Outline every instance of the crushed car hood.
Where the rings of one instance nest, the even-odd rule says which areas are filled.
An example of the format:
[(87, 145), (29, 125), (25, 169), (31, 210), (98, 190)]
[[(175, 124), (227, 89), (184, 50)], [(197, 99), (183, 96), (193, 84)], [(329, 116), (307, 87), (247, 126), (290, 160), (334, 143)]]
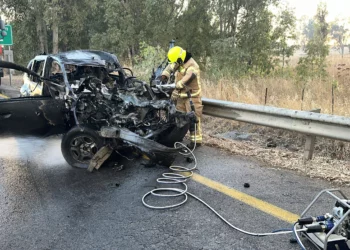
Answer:
[(114, 67), (120, 67), (120, 64), (116, 56), (112, 54), (105, 52), (101, 51), (85, 50), (74, 50), (72, 51), (64, 52), (53, 55), (51, 56), (59, 58), (62, 63), (66, 64), (70, 64), (78, 66), (96, 66), (105, 67), (107, 63), (108, 64), (110, 65), (114, 65)]

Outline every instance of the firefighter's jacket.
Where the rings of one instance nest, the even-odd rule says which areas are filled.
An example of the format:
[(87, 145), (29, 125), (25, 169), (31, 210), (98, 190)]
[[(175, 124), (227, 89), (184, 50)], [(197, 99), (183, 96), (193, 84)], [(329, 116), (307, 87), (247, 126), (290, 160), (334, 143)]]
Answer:
[[(174, 92), (178, 92), (178, 98), (175, 96), (177, 100), (176, 108), (181, 111), (187, 112), (191, 111), (190, 103), (187, 95), (187, 91), (190, 90), (192, 99), (195, 109), (195, 113), (197, 117), (198, 121), (196, 128), (196, 132), (192, 131), (190, 137), (191, 142), (195, 142), (198, 144), (202, 144), (202, 136), (201, 119), (203, 108), (201, 97), (201, 92), (200, 73), (199, 66), (193, 58), (190, 58), (183, 66), (176, 70), (176, 64), (169, 64), (161, 74), (169, 78), (171, 74), (175, 71), (175, 81), (178, 85), (182, 85), (185, 87), (179, 90), (174, 90), (172, 97), (174, 96)], [(192, 78), (194, 73), (196, 77)]]
[[(199, 67), (195, 60), (191, 57), (184, 65), (179, 67), (180, 68), (176, 70), (175, 75), (175, 81), (177, 84), (180, 80), (185, 87), (184, 88), (179, 90), (179, 97), (182, 98), (187, 98), (187, 91), (190, 90), (192, 98), (193, 97), (201, 97), (200, 71)], [(174, 72), (176, 65), (177, 64), (173, 63), (168, 65), (162, 73), (162, 75), (167, 76), (165, 77), (170, 78), (171, 73)], [(193, 73), (196, 77), (191, 80), (192, 76)]]

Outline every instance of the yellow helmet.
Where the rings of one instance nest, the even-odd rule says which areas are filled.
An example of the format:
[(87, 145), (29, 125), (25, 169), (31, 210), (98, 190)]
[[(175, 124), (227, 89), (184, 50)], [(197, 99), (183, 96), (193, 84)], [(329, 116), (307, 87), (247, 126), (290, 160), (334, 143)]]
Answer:
[[(168, 53), (168, 58), (169, 62), (174, 63), (174, 62), (183, 63), (185, 59), (186, 55), (186, 50), (185, 50), (178, 46), (174, 46), (176, 47), (171, 48)], [(179, 59), (181, 60), (178, 60)]]

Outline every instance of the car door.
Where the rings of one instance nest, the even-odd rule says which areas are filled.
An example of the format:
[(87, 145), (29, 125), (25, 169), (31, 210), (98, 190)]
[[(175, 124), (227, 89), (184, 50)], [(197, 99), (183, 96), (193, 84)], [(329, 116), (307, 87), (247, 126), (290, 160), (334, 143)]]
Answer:
[[(0, 99), (0, 135), (20, 135), (43, 136), (47, 136), (53, 134), (64, 133), (66, 130), (66, 125), (65, 118), (67, 114), (67, 110), (65, 108), (65, 104), (63, 100), (50, 94), (53, 91), (42, 91), (43, 87), (41, 86), (41, 91), (34, 96), (16, 97), (17, 98)], [(32, 85), (45, 84), (41, 80), (36, 77), (31, 77)]]
[(59, 100), (49, 97), (39, 96), (41, 97), (27, 97), (4, 99), (0, 99), (0, 135), (19, 135), (42, 136), (46, 136), (54, 134), (64, 133), (66, 129), (65, 120), (65, 115), (66, 113), (63, 100)]
[[(21, 96), (40, 96), (42, 95), (43, 87), (43, 82), (37, 80), (35, 76), (29, 75), (26, 73), (24, 73), (23, 80), (23, 85), (21, 88)], [(48, 57), (37, 57), (31, 61), (30, 62), (27, 67), (28, 68), (38, 74), (38, 75), (43, 76), (44, 74), (44, 69), (46, 62), (45, 58), (46, 59)]]

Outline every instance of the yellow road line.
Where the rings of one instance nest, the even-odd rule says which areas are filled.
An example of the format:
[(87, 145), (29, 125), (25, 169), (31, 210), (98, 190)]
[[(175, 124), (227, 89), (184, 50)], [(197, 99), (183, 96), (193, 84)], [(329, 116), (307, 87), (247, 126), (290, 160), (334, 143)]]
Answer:
[(1, 94), (0, 93), (0, 97), (7, 99), (9, 99), (9, 97), (5, 95)]
[(215, 190), (227, 195), (233, 198), (253, 207), (282, 220), (291, 223), (295, 223), (299, 217), (298, 215), (285, 210), (278, 207), (262, 200), (256, 198), (234, 189), (228, 187), (224, 185), (197, 174), (194, 174), (192, 178), (195, 181)]

